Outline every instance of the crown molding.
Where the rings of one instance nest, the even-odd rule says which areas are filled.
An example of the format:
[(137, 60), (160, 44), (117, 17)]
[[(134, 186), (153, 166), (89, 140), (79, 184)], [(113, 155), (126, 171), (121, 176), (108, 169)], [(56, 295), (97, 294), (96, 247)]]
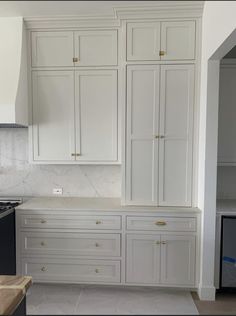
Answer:
[(25, 17), (24, 20), (26, 29), (40, 29), (49, 28), (53, 29), (62, 28), (90, 28), (99, 27), (119, 27), (121, 24), (121, 20), (143, 19), (168, 18), (194, 18), (201, 17), (203, 12), (204, 1), (156, 1), (155, 5), (147, 6), (118, 6), (113, 8), (113, 16), (103, 16), (99, 15), (85, 16), (87, 15), (79, 16), (74, 16), (70, 15), (64, 16), (47, 16)]

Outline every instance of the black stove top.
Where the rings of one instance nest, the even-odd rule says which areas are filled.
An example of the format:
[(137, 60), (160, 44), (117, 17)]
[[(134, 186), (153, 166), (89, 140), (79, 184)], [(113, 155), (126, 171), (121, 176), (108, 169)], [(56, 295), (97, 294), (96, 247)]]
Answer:
[(0, 204), (0, 213), (2, 213), (15, 207), (19, 205), (21, 203), (14, 201), (1, 201)]

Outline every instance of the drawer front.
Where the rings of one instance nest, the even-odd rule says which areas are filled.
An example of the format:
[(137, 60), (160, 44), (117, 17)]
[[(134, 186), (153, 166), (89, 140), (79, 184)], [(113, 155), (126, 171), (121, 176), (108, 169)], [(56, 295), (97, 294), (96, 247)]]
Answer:
[(41, 259), (31, 258), (22, 258), (22, 274), (30, 275), (33, 277), (33, 281), (53, 281), (58, 282), (65, 281), (74, 283), (79, 282), (88, 282), (107, 283), (111, 282), (118, 283), (120, 282), (120, 261), (96, 260), (77, 260), (73, 259), (59, 260), (48, 258)]
[(35, 254), (40, 255), (68, 255), (103, 256), (120, 256), (120, 234), (108, 234), (68, 233), (56, 233), (34, 232), (20, 232), (21, 249), (21, 253), (27, 255)]
[(170, 231), (179, 232), (177, 231), (184, 232), (182, 231), (191, 232), (196, 231), (196, 218), (186, 217), (187, 218), (173, 217), (166, 217), (160, 216), (150, 217), (144, 217), (128, 216), (127, 219), (127, 229), (130, 230), (145, 230), (151, 231), (149, 230), (158, 231)]
[(115, 216), (83, 215), (79, 215), (67, 217), (55, 214), (53, 215), (42, 215), (36, 214), (38, 215), (21, 215), (21, 228), (37, 228), (58, 229), (56, 228), (65, 229), (94, 229), (99, 230), (110, 229), (112, 230), (121, 228), (121, 216)]

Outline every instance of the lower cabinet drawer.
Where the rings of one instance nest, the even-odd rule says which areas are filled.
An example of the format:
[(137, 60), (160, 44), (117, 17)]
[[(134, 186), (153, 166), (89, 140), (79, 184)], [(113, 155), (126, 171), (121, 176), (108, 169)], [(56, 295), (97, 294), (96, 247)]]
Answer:
[(192, 232), (196, 231), (196, 218), (186, 217), (174, 217), (154, 216), (150, 217), (140, 216), (127, 216), (127, 230), (138, 230), (151, 231), (149, 230), (156, 231), (162, 231), (185, 232)]
[(120, 234), (78, 233), (71, 233), (37, 232), (20, 232), (21, 254), (26, 255), (30, 255), (35, 254), (40, 255), (75, 255), (79, 256), (83, 255), (88, 256), (120, 256)]
[(63, 259), (39, 258), (41, 259), (33, 258), (22, 258), (21, 262), (22, 264), (22, 274), (30, 275), (33, 277), (33, 281), (49, 281), (60, 282), (64, 281), (73, 283), (80, 282), (116, 283), (120, 283), (120, 261), (97, 260)]

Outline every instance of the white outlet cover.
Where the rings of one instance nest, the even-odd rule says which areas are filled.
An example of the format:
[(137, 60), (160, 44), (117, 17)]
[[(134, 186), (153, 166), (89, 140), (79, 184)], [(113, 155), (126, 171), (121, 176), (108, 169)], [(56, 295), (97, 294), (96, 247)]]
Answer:
[(61, 188), (54, 188), (53, 190), (53, 194), (58, 195), (62, 195), (63, 193), (63, 189)]

